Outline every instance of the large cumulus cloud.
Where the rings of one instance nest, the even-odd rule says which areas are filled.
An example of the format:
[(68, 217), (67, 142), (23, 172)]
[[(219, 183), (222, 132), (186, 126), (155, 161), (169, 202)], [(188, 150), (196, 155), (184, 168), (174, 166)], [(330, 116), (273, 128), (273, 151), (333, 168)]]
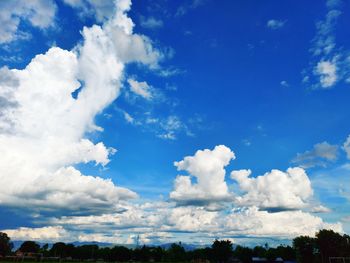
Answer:
[[(210, 205), (219, 201), (229, 200), (231, 196), (228, 191), (227, 185), (225, 181), (225, 176), (226, 172), (224, 167), (228, 165), (231, 160), (235, 158), (234, 153), (227, 147), (223, 145), (219, 145), (212, 150), (206, 149), (197, 151), (194, 156), (187, 156), (181, 161), (174, 163), (178, 170), (186, 170), (191, 176), (178, 175), (174, 183), (174, 189), (170, 194), (170, 198), (181, 204), (187, 205), (191, 204)], [(196, 179), (195, 184), (190, 180)]]
[[(145, 64), (154, 69), (163, 55), (152, 47), (151, 41), (144, 36), (133, 33), (133, 23), (126, 13), (130, 8), (131, 1), (115, 1), (113, 12), (100, 26), (85, 27), (82, 31), (83, 41), (72, 50), (64, 50), (58, 47), (50, 48), (46, 53), (35, 56), (25, 68), (20, 70), (1, 68), (2, 76), (0, 80), (0, 156), (0, 205), (3, 206), (50, 210), (63, 209), (83, 213), (88, 212), (99, 212), (116, 209), (117, 201), (136, 197), (136, 193), (116, 186), (111, 180), (98, 177), (84, 175), (74, 167), (75, 164), (91, 162), (102, 165), (108, 164), (110, 155), (116, 153), (114, 149), (106, 146), (101, 142), (95, 143), (88, 139), (87, 133), (103, 131), (94, 122), (95, 116), (119, 96), (125, 64), (133, 62)], [(78, 88), (80, 91), (76, 97), (72, 95)]]
[(303, 169), (298, 167), (296, 168), (290, 168), (285, 172), (275, 169), (270, 172), (260, 176), (254, 177), (248, 177), (252, 174), (250, 170), (244, 170), (232, 171), (231, 174), (232, 179), (236, 180), (243, 193), (242, 195), (236, 197), (236, 203), (242, 206), (257, 206), (263, 209), (270, 210), (292, 210), (305, 208), (309, 199), (313, 193), (310, 180)]

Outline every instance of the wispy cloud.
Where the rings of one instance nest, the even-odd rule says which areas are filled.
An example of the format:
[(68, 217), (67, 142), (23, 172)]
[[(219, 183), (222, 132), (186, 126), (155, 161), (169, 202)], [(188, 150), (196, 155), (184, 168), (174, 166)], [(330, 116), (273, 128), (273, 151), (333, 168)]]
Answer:
[(329, 89), (335, 87), (336, 84), (347, 80), (350, 76), (350, 60), (349, 62), (350, 51), (338, 46), (336, 40), (336, 28), (338, 20), (342, 13), (341, 10), (341, 0), (329, 0), (327, 3), (327, 13), (324, 19), (316, 23), (316, 34), (311, 43), (312, 43), (310, 50), (311, 56), (311, 67), (303, 72), (303, 82), (315, 89)]
[(182, 4), (178, 7), (176, 11), (175, 16), (181, 16), (185, 15), (188, 11), (198, 8), (200, 6), (205, 4), (206, 0), (186, 0), (186, 2)]
[(266, 26), (271, 29), (273, 30), (277, 30), (282, 28), (285, 25), (286, 21), (271, 19), (272, 20), (268, 20)]
[(134, 79), (130, 78), (126, 81), (128, 81), (130, 88), (131, 91), (136, 94), (148, 100), (152, 100), (153, 98), (152, 89), (153, 89), (148, 83), (144, 81), (140, 82)]
[(292, 163), (296, 164), (304, 168), (311, 168), (317, 166), (321, 166), (325, 167), (329, 162), (333, 162), (337, 160), (338, 156), (338, 148), (340, 148), (336, 145), (332, 145), (327, 142), (323, 142), (314, 145), (312, 150), (305, 151), (304, 153), (298, 153), (296, 157), (292, 160)]
[(148, 29), (157, 29), (163, 27), (163, 21), (152, 16), (148, 17), (140, 16), (140, 23), (141, 27)]

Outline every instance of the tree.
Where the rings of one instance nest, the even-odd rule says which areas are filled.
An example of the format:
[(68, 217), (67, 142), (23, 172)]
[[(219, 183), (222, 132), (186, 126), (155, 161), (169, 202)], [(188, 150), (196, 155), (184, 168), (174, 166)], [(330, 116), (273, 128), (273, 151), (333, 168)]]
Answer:
[(335, 257), (344, 256), (348, 253), (349, 249), (348, 239), (347, 236), (343, 236), (338, 233), (336, 233), (332, 230), (320, 230), (316, 235), (316, 242), (320, 251), (321, 261), (322, 262), (327, 262), (329, 261), (329, 257)]
[(40, 249), (40, 245), (33, 241), (26, 241), (22, 243), (19, 249), (21, 252), (30, 253), (38, 253)]
[(244, 263), (248, 263), (252, 262), (252, 259), (253, 253), (252, 249), (251, 249), (247, 247), (237, 246), (235, 250), (234, 249), (234, 254), (238, 259)]
[(186, 259), (186, 252), (181, 243), (177, 244), (176, 245), (175, 243), (171, 245), (167, 252), (167, 260), (169, 261), (176, 262), (185, 261)]
[(312, 263), (314, 260), (315, 256), (314, 256), (317, 252), (316, 241), (315, 239), (307, 236), (300, 236), (293, 239), (293, 246), (296, 252), (296, 256), (297, 262), (302, 263)]
[(257, 246), (253, 248), (253, 256), (262, 258), (266, 257), (266, 251), (267, 251), (265, 247), (259, 246)]
[(128, 261), (130, 260), (132, 255), (131, 254), (131, 250), (128, 249), (128, 248), (121, 246), (116, 246), (111, 249), (111, 257), (112, 261), (116, 261), (123, 262)]
[(278, 256), (283, 258), (283, 260), (288, 261), (294, 261), (296, 259), (295, 255), (295, 251), (292, 247), (288, 246), (283, 246), (281, 245), (276, 248), (276, 252)]
[(0, 254), (1, 256), (5, 256), (9, 254), (11, 251), (13, 247), (13, 245), (10, 241), (10, 239), (6, 233), (0, 232)]
[(151, 249), (151, 255), (152, 259), (156, 262), (160, 262), (163, 261), (165, 252), (164, 252), (163, 248), (162, 248), (158, 246), (159, 247), (155, 247)]
[(229, 240), (215, 240), (212, 245), (212, 251), (213, 259), (218, 262), (227, 262), (230, 257), (232, 254), (232, 242)]
[(62, 242), (58, 242), (53, 245), (50, 251), (51, 255), (63, 258), (70, 257), (72, 257), (74, 253), (75, 248), (73, 244), (66, 244)]

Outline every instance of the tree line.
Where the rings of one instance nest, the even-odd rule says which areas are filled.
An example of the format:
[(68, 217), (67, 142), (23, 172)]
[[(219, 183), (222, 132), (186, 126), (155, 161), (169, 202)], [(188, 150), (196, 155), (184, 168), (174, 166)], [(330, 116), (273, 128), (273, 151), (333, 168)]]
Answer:
[[(125, 262), (129, 261), (146, 262), (189, 262), (195, 260), (215, 262), (221, 263), (231, 261), (235, 259), (245, 263), (250, 263), (253, 257), (267, 258), (268, 262), (273, 262), (277, 258), (281, 258), (286, 261), (296, 261), (300, 263), (318, 263), (329, 262), (329, 257), (350, 257), (350, 240), (348, 235), (342, 235), (331, 230), (320, 230), (314, 237), (302, 236), (296, 237), (293, 241), (293, 246), (279, 246), (274, 248), (267, 245), (251, 248), (238, 245), (234, 247), (231, 241), (227, 240), (215, 240), (210, 247), (195, 249), (187, 252), (181, 243), (173, 244), (168, 249), (158, 246), (145, 246), (137, 247), (133, 249), (122, 246), (106, 247), (100, 247), (96, 245), (83, 245), (77, 246), (60, 242), (55, 243), (49, 248), (48, 244), (41, 246), (33, 241), (26, 241), (22, 243), (18, 251), (25, 253), (39, 253), (45, 258), (55, 257), (63, 259), (80, 261), (87, 260), (102, 260), (106, 262)], [(14, 255), (13, 246), (10, 239), (7, 234), (0, 232), (0, 256), (5, 256)]]

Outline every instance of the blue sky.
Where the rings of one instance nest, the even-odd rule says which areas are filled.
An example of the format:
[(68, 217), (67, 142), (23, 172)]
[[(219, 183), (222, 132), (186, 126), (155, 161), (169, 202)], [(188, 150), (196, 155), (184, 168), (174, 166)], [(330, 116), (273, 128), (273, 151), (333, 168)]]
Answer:
[(302, 233), (310, 235), (323, 228), (349, 233), (350, 191), (349, 187), (350, 157), (349, 120), (350, 46), (348, 35), (349, 3), (341, 0), (313, 1), (230, 1), (193, 0), (172, 2), (166, 0), (130, 1), (57, 0), (27, 3), (23, 1), (2, 1), (0, 7), (3, 27), (0, 31), (0, 143), (1, 147), (0, 178), (2, 182), (0, 200), (0, 228), (14, 239), (32, 239), (40, 241), (96, 241), (118, 243), (133, 243), (139, 234), (143, 243), (153, 244), (180, 240), (193, 243), (209, 243), (215, 238), (229, 238), (238, 243), (248, 244), (262, 242), (283, 243)]

